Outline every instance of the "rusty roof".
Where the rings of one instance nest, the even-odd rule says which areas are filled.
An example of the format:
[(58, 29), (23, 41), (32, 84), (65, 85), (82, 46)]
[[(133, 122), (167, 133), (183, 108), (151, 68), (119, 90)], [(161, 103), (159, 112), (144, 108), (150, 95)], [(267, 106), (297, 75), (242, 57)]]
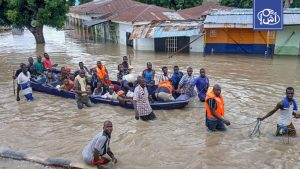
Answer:
[(130, 23), (139, 22), (150, 22), (154, 20), (180, 20), (189, 19), (188, 15), (178, 13), (173, 10), (166, 8), (161, 7), (142, 3), (131, 0), (99, 0), (91, 2), (78, 6), (73, 7), (70, 9), (70, 13), (85, 15), (91, 15), (99, 19), (108, 19), (113, 21), (126, 22), (132, 22)]
[(127, 8), (137, 4), (142, 4), (142, 3), (131, 0), (97, 0), (99, 1), (95, 1), (87, 3), (77, 6), (75, 6), (70, 9), (70, 13), (73, 13), (87, 15), (92, 15), (96, 14), (103, 15), (107, 15), (112, 14), (118, 11), (122, 10), (127, 9)]
[(191, 19), (202, 19), (202, 16), (207, 14), (208, 13), (213, 10), (227, 10), (236, 9), (232, 7), (222, 6), (218, 3), (212, 2), (208, 2), (200, 6), (195, 7), (182, 10), (178, 11), (179, 14), (188, 16), (190, 20)]
[(134, 22), (145, 22), (149, 21), (150, 22), (154, 20), (183, 20), (186, 18), (185, 17), (170, 9), (165, 8), (152, 5), (142, 4), (134, 4), (136, 5), (130, 7), (125, 10), (120, 11), (108, 18), (112, 20), (112, 21), (129, 22), (133, 23)]
[(188, 21), (152, 21), (151, 23), (144, 25), (134, 26), (134, 29), (130, 37), (130, 39), (149, 38), (173, 37), (186, 36), (190, 37), (191, 36), (200, 35), (202, 30), (202, 22), (200, 21), (192, 21), (186, 20)]

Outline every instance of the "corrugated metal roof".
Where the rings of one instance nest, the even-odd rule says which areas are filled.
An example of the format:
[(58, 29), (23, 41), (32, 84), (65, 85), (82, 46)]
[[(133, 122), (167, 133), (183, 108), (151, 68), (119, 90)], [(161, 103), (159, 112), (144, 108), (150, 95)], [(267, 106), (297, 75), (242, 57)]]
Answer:
[(207, 15), (206, 14), (213, 10), (228, 10), (235, 9), (232, 7), (222, 6), (218, 3), (214, 2), (207, 2), (200, 6), (197, 6), (195, 7), (182, 10), (179, 10), (178, 13), (182, 15), (183, 14), (187, 15), (191, 19), (201, 19), (203, 15)]
[[(253, 13), (252, 9), (233, 9), (235, 10), (225, 11), (215, 11), (208, 15), (207, 16), (204, 22), (205, 24), (205, 28), (209, 28), (208, 27), (212, 28), (212, 25), (219, 25), (218, 27), (221, 27), (220, 24), (223, 24), (225, 28), (226, 27), (236, 27), (232, 25), (252, 25), (253, 23)], [(300, 10), (298, 9), (289, 9), (284, 11), (284, 25), (299, 25), (300, 23)], [(245, 26), (248, 27), (250, 26)]]
[(149, 38), (154, 38), (171, 37), (188, 36), (188, 37), (201, 34), (201, 27), (202, 23), (199, 21), (163, 21), (161, 22), (153, 22), (149, 24), (140, 26), (135, 26), (133, 31), (130, 37), (130, 39)]
[(88, 27), (96, 25), (102, 23), (109, 21), (110, 20), (105, 20), (100, 19), (96, 20), (92, 20), (86, 21), (82, 23), (84, 26), (88, 26)]

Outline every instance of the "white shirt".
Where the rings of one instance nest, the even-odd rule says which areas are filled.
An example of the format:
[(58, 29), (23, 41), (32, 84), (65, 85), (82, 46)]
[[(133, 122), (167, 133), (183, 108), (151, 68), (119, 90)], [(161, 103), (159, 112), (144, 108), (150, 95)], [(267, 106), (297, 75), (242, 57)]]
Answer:
[(104, 135), (103, 131), (99, 133), (85, 146), (85, 147), (82, 152), (83, 159), (87, 164), (91, 164), (94, 159), (94, 150), (97, 149), (100, 153), (101, 156), (105, 155), (107, 153), (109, 146), (110, 139), (106, 136)]

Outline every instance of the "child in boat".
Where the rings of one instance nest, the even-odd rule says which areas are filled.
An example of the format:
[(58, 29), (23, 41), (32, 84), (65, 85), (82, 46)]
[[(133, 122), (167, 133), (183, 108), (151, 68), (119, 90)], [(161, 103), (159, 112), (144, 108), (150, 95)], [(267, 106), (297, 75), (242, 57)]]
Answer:
[(101, 82), (98, 82), (97, 85), (98, 86), (94, 89), (93, 94), (95, 96), (101, 96), (103, 93), (103, 88)]
[(149, 101), (151, 101), (151, 102), (155, 101), (155, 92), (157, 88), (156, 84), (155, 86), (155, 82), (156, 81), (152, 80), (151, 81), (147, 87), (148, 92), (149, 96)]
[(63, 85), (60, 86), (60, 88), (61, 90), (70, 91), (74, 89), (74, 81), (73, 83), (70, 79), (66, 78), (63, 80)]
[(107, 92), (101, 96), (101, 98), (114, 100), (118, 100), (117, 99), (118, 96), (114, 90), (114, 86), (112, 85), (110, 85), (108, 91), (109, 92)]
[(50, 85), (58, 81), (56, 79), (53, 75), (52, 72), (48, 72), (46, 78), (46, 84), (50, 84)]

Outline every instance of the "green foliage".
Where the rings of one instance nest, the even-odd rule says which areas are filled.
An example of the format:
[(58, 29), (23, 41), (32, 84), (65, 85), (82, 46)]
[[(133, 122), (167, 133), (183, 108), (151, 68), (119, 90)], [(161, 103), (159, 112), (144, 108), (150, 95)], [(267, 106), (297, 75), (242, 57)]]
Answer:
[(66, 19), (66, 14), (69, 8), (68, 3), (64, 0), (0, 0), (0, 11), (1, 11), (0, 15), (2, 23), (0, 22), (3, 26), (4, 24), (13, 26), (14, 27), (24, 27), (29, 26), (33, 24), (37, 26), (47, 25), (58, 29), (63, 27)]
[(290, 7), (293, 8), (300, 8), (300, 0), (294, 0)]
[(67, 3), (69, 6), (74, 6), (76, 1), (77, 0), (68, 0)]
[(93, 1), (91, 0), (78, 0), (80, 1), (80, 5), (86, 3)]
[(220, 3), (221, 5), (233, 7), (244, 8), (252, 8), (253, 4), (252, 5), (252, 0), (221, 0)]
[[(184, 9), (193, 7), (198, 6), (202, 4), (202, 0), (135, 0), (143, 3), (152, 4), (158, 6), (164, 7), (167, 8), (179, 10), (177, 9)], [(174, 4), (175, 1), (176, 7)]]

